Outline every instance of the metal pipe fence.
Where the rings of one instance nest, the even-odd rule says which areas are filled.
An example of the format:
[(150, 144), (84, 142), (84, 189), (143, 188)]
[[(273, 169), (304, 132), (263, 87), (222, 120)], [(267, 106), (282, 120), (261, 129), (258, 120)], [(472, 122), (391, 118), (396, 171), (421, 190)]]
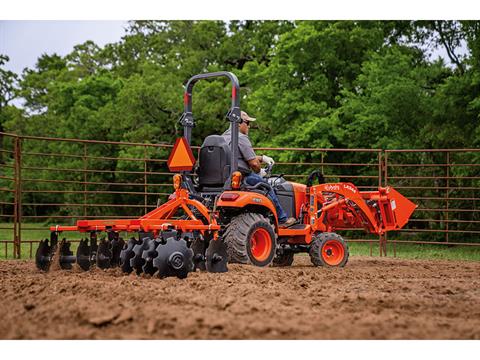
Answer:
[[(0, 133), (0, 254), (16, 258), (32, 256), (32, 249), (37, 242), (49, 235), (49, 225), (72, 225), (79, 219), (120, 218), (140, 217), (165, 200), (172, 191), (171, 174), (165, 166), (173, 144), (152, 144), (24, 136)], [(419, 205), (407, 227), (387, 236), (396, 254), (396, 243), (464, 245), (476, 246), (480, 227), (478, 204), (480, 187), (480, 151), (476, 149), (398, 150), (364, 149), (274, 148), (256, 148), (256, 150), (276, 158), (275, 172), (283, 175), (290, 181), (305, 182), (311, 170), (320, 169), (328, 182), (353, 182), (360, 190), (373, 190), (390, 184)], [(372, 253), (374, 243), (379, 244), (380, 255), (386, 254), (385, 237), (370, 236), (362, 231), (348, 231), (343, 234), (350, 242), (368, 242)]]
[(384, 150), (384, 185), (393, 186), (413, 201), (419, 205), (408, 225), (402, 230), (388, 235), (395, 255), (397, 243), (404, 243), (408, 241), (421, 244), (476, 246), (480, 245), (480, 211), (479, 207), (480, 195), (480, 149), (423, 149), (419, 150), (404, 149), (400, 150)]

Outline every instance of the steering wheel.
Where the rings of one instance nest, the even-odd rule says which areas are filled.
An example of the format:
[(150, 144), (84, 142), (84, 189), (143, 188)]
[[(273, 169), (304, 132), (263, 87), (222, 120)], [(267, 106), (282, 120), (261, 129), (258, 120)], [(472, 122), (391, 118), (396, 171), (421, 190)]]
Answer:
[(267, 164), (267, 165), (264, 169), (266, 173), (266, 177), (268, 178), (271, 177), (272, 173), (272, 170), (274, 165), (272, 164)]
[(309, 176), (307, 180), (306, 185), (307, 187), (311, 187), (313, 184), (314, 177), (315, 178), (317, 178), (319, 184), (325, 183), (325, 179), (323, 173), (319, 170), (314, 170)]

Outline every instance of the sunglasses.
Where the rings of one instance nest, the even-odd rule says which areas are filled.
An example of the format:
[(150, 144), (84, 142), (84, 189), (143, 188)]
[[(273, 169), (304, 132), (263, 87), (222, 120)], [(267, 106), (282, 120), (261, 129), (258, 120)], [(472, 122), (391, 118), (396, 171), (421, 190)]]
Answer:
[(250, 128), (251, 124), (249, 121), (244, 121), (244, 122), (248, 128), (249, 126)]

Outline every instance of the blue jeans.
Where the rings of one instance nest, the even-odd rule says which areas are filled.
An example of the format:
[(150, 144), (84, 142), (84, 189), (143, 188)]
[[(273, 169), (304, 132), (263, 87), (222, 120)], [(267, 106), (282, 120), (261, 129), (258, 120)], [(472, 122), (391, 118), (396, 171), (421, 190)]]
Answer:
[[(275, 206), (277, 213), (279, 223), (285, 222), (287, 220), (287, 216), (280, 203), (277, 196), (273, 190), (272, 188), (267, 194), (267, 196), (271, 199)], [(268, 184), (268, 182), (260, 176), (258, 174), (251, 172), (245, 179), (246, 183), (249, 185), (253, 186), (261, 182), (264, 183)]]

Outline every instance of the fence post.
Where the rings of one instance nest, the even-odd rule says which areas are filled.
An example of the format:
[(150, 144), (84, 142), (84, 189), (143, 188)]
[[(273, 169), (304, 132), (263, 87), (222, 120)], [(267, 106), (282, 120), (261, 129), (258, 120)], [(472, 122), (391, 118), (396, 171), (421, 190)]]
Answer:
[(87, 215), (87, 189), (88, 191), (87, 184), (87, 166), (88, 168), (87, 161), (87, 143), (84, 143), (84, 147), (83, 166), (84, 174), (83, 178), (84, 184), (83, 191), (84, 189), (84, 205), (83, 207), (84, 213), (83, 215), (86, 219)]
[(145, 215), (148, 211), (148, 207), (147, 209), (148, 203), (148, 189), (147, 168), (148, 170), (147, 163), (147, 149), (145, 144), (144, 149), (144, 211)]
[(21, 140), (20, 136), (15, 138), (14, 155), (15, 159), (14, 176), (15, 189), (14, 222), (14, 236), (13, 257), (20, 259), (21, 257), (21, 233), (22, 211), (22, 196), (21, 163)]
[[(16, 244), (18, 231), (17, 227), (18, 223), (18, 214), (17, 216), (18, 208), (18, 191), (17, 187), (18, 179), (17, 181), (18, 176), (17, 161), (17, 146), (18, 148), (17, 140), (17, 136), (14, 139), (13, 158), (14, 156), (14, 180), (13, 184), (14, 190), (14, 196), (13, 219), (13, 243)], [(5, 244), (5, 260), (8, 256), (8, 241)], [(15, 244), (13, 248), (15, 249)]]
[[(381, 187), (382, 185), (382, 175), (383, 169), (385, 164), (384, 163), (383, 153), (381, 150), (378, 154), (379, 169), (378, 180), (378, 186)], [(379, 256), (382, 257), (383, 255), (384, 244), (384, 240), (382, 235), (379, 235), (378, 246), (379, 244)]]
[(446, 209), (444, 218), (445, 220), (445, 239), (448, 244), (449, 240), (449, 190), (450, 180), (449, 182), (450, 172), (450, 155), (448, 151), (446, 153), (446, 192), (445, 196), (446, 200)]
[[(385, 187), (388, 186), (388, 151), (384, 149), (383, 154), (384, 152), (383, 161), (383, 182)], [(395, 239), (391, 242), (393, 242), (393, 256), (396, 257), (396, 241)], [(385, 256), (386, 254), (386, 244), (388, 240), (388, 234), (386, 233), (384, 234), (385, 248)]]

